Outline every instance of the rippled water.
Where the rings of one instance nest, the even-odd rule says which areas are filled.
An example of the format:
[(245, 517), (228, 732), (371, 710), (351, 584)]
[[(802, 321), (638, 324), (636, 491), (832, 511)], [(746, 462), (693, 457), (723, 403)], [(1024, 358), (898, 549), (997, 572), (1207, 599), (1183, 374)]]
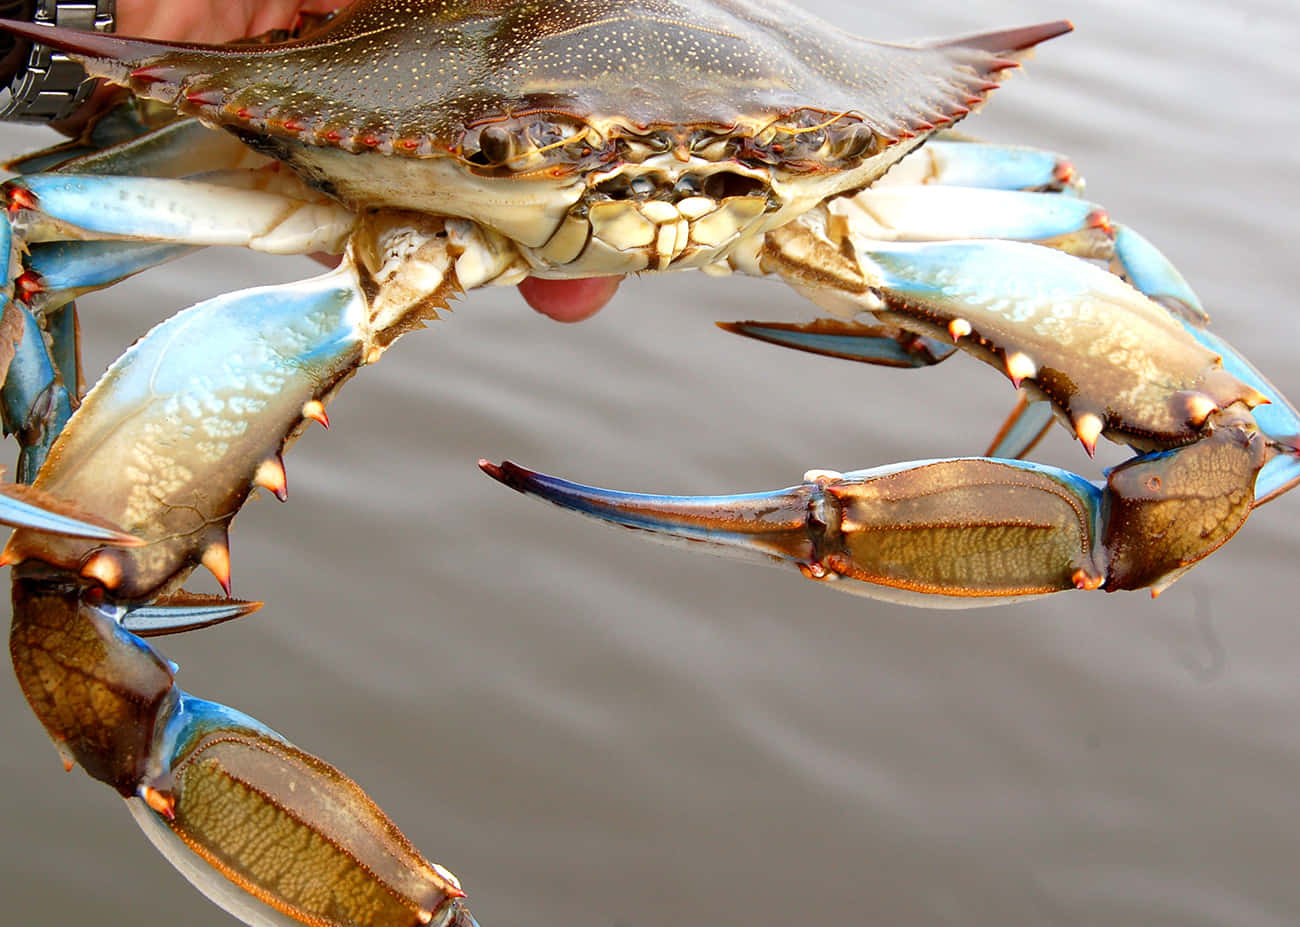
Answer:
[[(256, 502), (236, 522), (235, 591), (269, 602), (255, 618), (165, 643), (187, 689), (247, 709), (356, 776), (428, 854), (462, 875), (484, 927), (524, 924), (606, 927), (683, 921), (716, 924), (1291, 924), (1300, 919), (1300, 634), (1295, 615), (1300, 524), (1294, 496), (1261, 510), (1233, 543), (1154, 603), (1143, 594), (1071, 594), (1018, 607), (952, 613), (896, 608), (835, 594), (790, 576), (653, 546), (526, 501), (480, 475), (475, 459), (503, 457), (594, 483), (667, 491), (708, 492), (789, 485), (809, 466), (845, 468), (979, 450), (1011, 400), (1004, 381), (964, 359), (927, 372), (890, 373), (778, 352), (723, 335), (708, 320), (799, 312), (799, 300), (778, 284), (684, 276), (628, 281), (617, 303), (592, 323), (565, 329), (529, 314), (511, 291), (476, 294), (430, 333), (405, 339), (376, 370), (363, 372), (331, 408), (332, 431), (312, 430), (289, 455), (290, 503)], [(1193, 279), (1222, 332), (1293, 396), (1300, 394), (1296, 324), (1300, 37), (1294, 0), (1177, 3), (889, 3), (880, 13), (824, 0), (811, 4), (861, 34), (909, 38), (1071, 15), (1078, 33), (1048, 45), (969, 130), (1069, 152), (1090, 178), (1090, 195), (1155, 239)], [(7, 924), (226, 924), (145, 843), (111, 793), (78, 772), (66, 777), (8, 673), (0, 684), (0, 890)], [(305, 261), (212, 253), (134, 282), (82, 309), (91, 365), (102, 364), (163, 313), (241, 280), (285, 279), (313, 272)], [(1058, 436), (1045, 453), (1052, 461), (1087, 468), (1077, 448)]]

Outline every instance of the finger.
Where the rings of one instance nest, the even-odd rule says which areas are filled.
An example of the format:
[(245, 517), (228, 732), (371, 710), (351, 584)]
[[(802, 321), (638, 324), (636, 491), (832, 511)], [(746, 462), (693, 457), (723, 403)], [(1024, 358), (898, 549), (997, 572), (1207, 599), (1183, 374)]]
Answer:
[(567, 280), (554, 280), (529, 277), (519, 284), (520, 293), (528, 304), (538, 312), (560, 322), (578, 322), (591, 317), (608, 303), (617, 290), (622, 278), (618, 275)]

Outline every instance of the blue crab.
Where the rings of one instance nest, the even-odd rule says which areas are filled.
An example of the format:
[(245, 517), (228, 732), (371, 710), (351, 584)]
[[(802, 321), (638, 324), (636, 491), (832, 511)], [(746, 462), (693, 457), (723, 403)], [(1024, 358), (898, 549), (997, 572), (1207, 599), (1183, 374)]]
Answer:
[[(179, 64), (160, 48), (116, 40), (94, 49), (83, 36), (52, 37), (91, 57), (90, 66), (216, 122), (215, 109), (232, 110), (235, 130), (309, 179), (308, 187), (281, 173), (244, 169), (239, 148), (204, 180), (154, 183), (156, 149), (192, 174), (194, 124), (177, 124), (126, 147), (88, 156), (9, 187), (13, 225), (33, 254), (13, 277), (16, 309), (37, 311), (54, 350), (41, 357), (47, 337), (24, 337), (14, 368), (36, 382), (7, 422), (24, 439), (20, 478), (35, 479), (40, 492), (15, 489), (11, 520), (24, 526), (6, 555), (15, 570), (15, 661), (33, 706), (74, 760), (127, 795), (142, 826), (192, 878), (240, 916), (371, 923), (377, 916), (320, 912), (219, 858), (226, 879), (201, 875), (189, 851), (213, 863), (219, 838), (202, 828), (202, 758), (231, 782), (260, 773), (246, 755), (262, 750), (330, 794), (342, 813), (302, 807), (268, 787), (273, 811), (362, 856), (355, 842), (392, 825), (341, 774), (310, 759), (252, 720), (178, 692), (168, 667), (132, 634), (181, 629), (246, 611), (246, 606), (160, 600), (198, 560), (229, 584), (224, 528), (254, 484), (283, 495), (282, 447), (307, 418), (320, 421), (332, 387), (450, 295), (449, 267), (459, 287), (514, 280), (525, 273), (566, 275), (700, 267), (715, 272), (780, 274), (843, 318), (814, 326), (742, 325), (748, 335), (878, 362), (921, 366), (951, 354), (955, 343), (997, 364), (1037, 399), (993, 448), (1003, 460), (932, 462), (855, 475), (812, 473), (806, 485), (777, 494), (700, 503), (599, 493), (502, 464), (486, 470), (523, 490), (628, 524), (716, 544), (742, 537), (763, 556), (795, 563), (808, 576), (891, 596), (931, 595), (931, 603), (1005, 600), (1067, 586), (1162, 586), (1233, 532), (1252, 506), (1294, 484), (1295, 412), (1253, 369), (1203, 329), (1195, 297), (1149, 246), (1077, 198), (997, 192), (996, 198), (917, 185), (918, 177), (952, 181), (958, 171), (1008, 168), (1015, 188), (1068, 187), (1069, 174), (1056, 159), (947, 139), (933, 141), (870, 190), (852, 193), (981, 100), (1018, 51), (1062, 28), (1055, 25), (930, 46), (938, 68), (955, 68), (970, 97), (921, 107), (924, 88), (910, 88), (896, 111), (877, 103), (821, 99), (760, 122), (729, 113), (675, 115), (617, 127), (512, 110), (512, 119), (468, 115), (449, 138), (353, 131), (266, 109), (265, 90), (230, 99), (202, 82), (217, 67), (210, 56)], [(204, 302), (156, 330), (114, 366), (68, 423), (76, 382), (59, 302), (196, 244), (241, 243), (269, 250), (339, 249), (350, 239), (350, 263), (314, 283)], [(1107, 399), (1130, 391), (1103, 384), (1064, 395), (1046, 371), (1083, 369), (1087, 351), (1063, 348), (1059, 365), (1043, 361), (1053, 343), (1024, 347), (1025, 327), (1004, 334), (969, 296), (956, 312), (939, 298), (916, 310), (917, 291), (961, 290), (1013, 300), (1012, 273), (1062, 296), (1121, 306), (1124, 323), (1148, 325), (1153, 343), (1191, 355), (1191, 373), (1167, 393), (1160, 433), (1150, 409), (1114, 408)], [(870, 572), (858, 539), (868, 532), (846, 519), (881, 480), (940, 479), (902, 492), (905, 499), (981, 488), (955, 541), (933, 533), (922, 569), (987, 562), (991, 521), (1023, 520), (1026, 493), (1075, 513), (1073, 533), (1051, 531), (1053, 572), (1032, 571), (1033, 584), (984, 567), (978, 589), (943, 575)], [(69, 727), (58, 715), (75, 697), (42, 689), (30, 665), (45, 616), (106, 640), (113, 659), (142, 660), (161, 717), (131, 728)], [(1179, 470), (1205, 468), (1233, 472), (1208, 503), (1231, 512), (1195, 550), (1127, 555), (1150, 534), (1127, 526), (1095, 533), (1099, 501), (1144, 510), (1116, 489), (1125, 475), (1204, 493), (1204, 479), (1179, 480)], [(1102, 433), (1155, 453), (1112, 476), (1110, 495), (1063, 471), (1014, 462), (1055, 411), (1090, 449)], [(144, 498), (107, 443), (155, 440), (160, 426), (142, 422), (144, 438), (129, 431), (142, 391), (130, 379), (146, 366), (163, 422), (242, 404), (247, 423), (184, 436), (190, 446), (126, 457), (148, 477)], [(399, 170), (403, 206), (418, 177), (461, 170), (431, 214), (396, 213), (392, 203), (359, 219), (320, 189), (354, 207), (370, 170), (332, 146), (376, 149)], [(469, 920), (454, 879), (400, 844), (403, 873), (368, 872), (388, 890), (404, 877), (420, 884), (401, 897), (393, 922)], [(1151, 300), (1087, 264), (1035, 246), (967, 240), (1010, 234), (1112, 260)], [(313, 339), (316, 318), (361, 311), (377, 316), (374, 334), (334, 336), (334, 354)], [(187, 325), (206, 349), (227, 336), (231, 359), (262, 352), (249, 366), (214, 370), (176, 348)], [(101, 189), (107, 198), (177, 202), (186, 215), (117, 215), (87, 199)], [(213, 513), (192, 527), (176, 497), (195, 498), (182, 468), (210, 483)], [(325, 359), (301, 384), (275, 363), (290, 347)], [(338, 34), (373, 35), (384, 7), (371, 3), (337, 25)], [(987, 227), (988, 203), (1010, 214), (1012, 232)], [(1108, 562), (1088, 532), (1118, 538)], [(512, 192), (509, 207), (491, 205), (498, 180)], [(893, 274), (861, 282), (866, 261)], [(540, 176), (542, 195), (516, 209)], [(868, 310), (883, 316), (884, 326), (857, 321)], [(252, 384), (263, 396), (221, 395)], [(759, 522), (776, 529), (771, 540), (752, 531)], [(106, 277), (90, 259), (117, 261)], [(896, 247), (907, 238), (927, 239), (927, 247)], [(551, 101), (543, 114), (574, 115)], [(205, 737), (233, 747), (223, 758)], [(829, 549), (834, 535), (854, 543)]]

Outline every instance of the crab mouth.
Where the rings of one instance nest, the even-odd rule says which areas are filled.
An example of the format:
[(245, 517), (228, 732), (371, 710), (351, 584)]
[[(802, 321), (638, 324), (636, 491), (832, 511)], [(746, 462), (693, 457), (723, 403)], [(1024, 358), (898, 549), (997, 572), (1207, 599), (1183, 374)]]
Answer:
[(603, 201), (639, 201), (660, 200), (673, 203), (700, 196), (716, 201), (739, 196), (769, 196), (772, 192), (769, 184), (763, 176), (725, 166), (716, 166), (714, 170), (695, 169), (676, 173), (638, 171), (634, 173), (624, 173), (593, 183), (585, 200), (588, 204)]
[(625, 162), (589, 177), (585, 188), (547, 242), (532, 253), (545, 266), (596, 273), (620, 273), (646, 269), (695, 266), (716, 261), (730, 244), (754, 229), (766, 216), (781, 210), (784, 200), (774, 187), (770, 173), (733, 162), (716, 163), (699, 157), (680, 158), (673, 154), (662, 154), (637, 163)]

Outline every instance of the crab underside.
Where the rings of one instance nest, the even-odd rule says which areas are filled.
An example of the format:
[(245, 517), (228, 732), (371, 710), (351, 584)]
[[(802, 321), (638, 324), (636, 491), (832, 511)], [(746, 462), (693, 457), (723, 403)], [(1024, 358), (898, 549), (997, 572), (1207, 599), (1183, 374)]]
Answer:
[[(950, 131), (1034, 45), (1069, 28), (1058, 23), (904, 47), (858, 41), (779, 3), (580, 2), (519, 5), (361, 2), (309, 36), (241, 49), (185, 47), (5, 24), (70, 52), (91, 70), (171, 109), (163, 119), (143, 103), (122, 103), (78, 141), (16, 162), (0, 247), (8, 256), (1, 414), (21, 448), (16, 483), (5, 487), (0, 519), (18, 528), (2, 557), (13, 569), (12, 657), (22, 689), (64, 758), (122, 793), (148, 837), (206, 894), (248, 924), (473, 924), (457, 879), (420, 855), (354, 782), (250, 717), (179, 690), (172, 666), (141, 638), (197, 628), (250, 613), (258, 604), (230, 599), (229, 524), (256, 485), (285, 498), (284, 451), (352, 374), (469, 289), (525, 279), (690, 269), (782, 279), (830, 315), (812, 324), (730, 322), (729, 331), (800, 350), (901, 368), (935, 365), (960, 349), (1004, 373), (1019, 390), (1019, 404), (985, 456), (894, 464), (848, 473), (810, 471), (801, 485), (774, 492), (706, 498), (630, 494), (581, 486), (508, 463), (481, 463), (487, 474), (527, 495), (659, 537), (797, 568), (804, 576), (858, 594), (942, 608), (1002, 603), (1069, 589), (1163, 589), (1238, 531), (1252, 509), (1300, 482), (1300, 415), (1263, 376), (1214, 333), (1189, 285), (1147, 241), (1080, 197), (1081, 183), (1065, 160), (1040, 151), (983, 144)], [(74, 299), (195, 248), (229, 244), (277, 254), (342, 253), (338, 268), (301, 283), (240, 291), (201, 302), (153, 328), (82, 395)], [(1021, 459), (1057, 420), (1091, 453), (1103, 436), (1138, 452), (1099, 482)], [(218, 577), (227, 597), (190, 596), (179, 587), (200, 563)]]

